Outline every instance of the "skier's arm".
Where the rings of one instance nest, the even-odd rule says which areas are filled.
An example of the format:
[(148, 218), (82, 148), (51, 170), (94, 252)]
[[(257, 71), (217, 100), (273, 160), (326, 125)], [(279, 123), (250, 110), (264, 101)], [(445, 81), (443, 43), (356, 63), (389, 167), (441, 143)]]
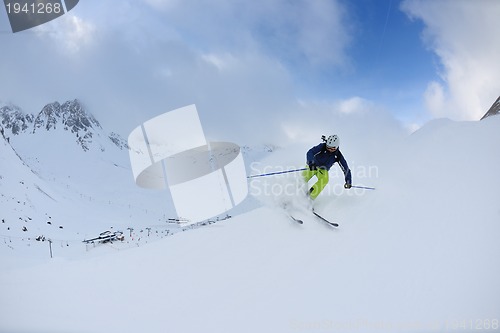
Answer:
[(341, 155), (339, 160), (339, 164), (345, 176), (345, 183), (350, 185), (352, 184), (352, 180), (351, 171), (349, 168), (347, 163), (343, 155)]
[(323, 143), (313, 147), (308, 151), (306, 155), (307, 162), (309, 165), (309, 163), (314, 161), (314, 157), (317, 153), (321, 152)]

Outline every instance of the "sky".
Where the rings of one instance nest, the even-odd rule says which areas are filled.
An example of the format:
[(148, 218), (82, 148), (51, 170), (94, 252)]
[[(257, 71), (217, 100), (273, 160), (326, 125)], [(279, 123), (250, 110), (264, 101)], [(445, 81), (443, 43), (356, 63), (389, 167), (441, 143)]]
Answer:
[(334, 132), (343, 126), (339, 118), (356, 113), (360, 122), (378, 118), (393, 119), (408, 131), (415, 130), (429, 120), (445, 117), (455, 120), (479, 120), (498, 97), (500, 90), (500, 44), (496, 42), (500, 33), (500, 1), (490, 0), (294, 0), (249, 1), (243, 0), (104, 0), (96, 1), (82, 0), (72, 11), (50, 22), (23, 32), (12, 34), (5, 10), (0, 10), (0, 102), (17, 104), (29, 113), (37, 113), (47, 103), (79, 98), (107, 130), (117, 132), (126, 137), (135, 127), (157, 115), (187, 105), (196, 104), (206, 134), (210, 140), (228, 140), (242, 144), (257, 140), (276, 141)]

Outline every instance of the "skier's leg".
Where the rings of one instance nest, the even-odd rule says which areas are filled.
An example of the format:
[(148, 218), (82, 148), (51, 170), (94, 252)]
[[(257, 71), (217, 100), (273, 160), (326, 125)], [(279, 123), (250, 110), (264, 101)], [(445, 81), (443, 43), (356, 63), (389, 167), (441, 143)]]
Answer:
[(302, 176), (304, 180), (305, 184), (306, 183), (316, 174), (316, 170), (311, 170), (308, 168), (302, 172)]
[(316, 173), (316, 176), (318, 180), (311, 188), (310, 191), (310, 198), (314, 200), (321, 192), (328, 183), (329, 179), (329, 175), (327, 170), (323, 169), (318, 169)]

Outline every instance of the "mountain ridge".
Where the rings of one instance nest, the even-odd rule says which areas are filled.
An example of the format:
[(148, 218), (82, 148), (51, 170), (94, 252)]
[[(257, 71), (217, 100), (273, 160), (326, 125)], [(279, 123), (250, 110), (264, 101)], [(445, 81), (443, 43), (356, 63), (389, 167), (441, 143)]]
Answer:
[(500, 96), (499, 96), (489, 109), (483, 116), (480, 120), (482, 120), (489, 117), (497, 115), (500, 115)]
[(62, 104), (57, 101), (46, 104), (41, 111), (36, 114), (26, 113), (19, 107), (13, 104), (8, 104), (0, 107), (0, 125), (4, 130), (4, 137), (9, 143), (12, 138), (22, 135), (31, 135), (39, 133), (43, 130), (46, 132), (56, 131), (60, 129), (75, 135), (76, 141), (83, 150), (88, 151), (94, 139), (101, 137), (105, 140), (109, 140), (121, 150), (128, 149), (128, 144), (120, 135), (114, 132), (106, 134), (97, 119), (87, 110), (82, 102), (76, 99), (66, 101)]

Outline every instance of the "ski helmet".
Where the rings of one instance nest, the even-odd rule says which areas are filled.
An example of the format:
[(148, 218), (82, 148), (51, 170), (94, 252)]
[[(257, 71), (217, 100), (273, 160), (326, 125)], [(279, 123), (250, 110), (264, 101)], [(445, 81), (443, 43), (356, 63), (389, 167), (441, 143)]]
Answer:
[(326, 146), (329, 148), (334, 148), (338, 149), (339, 145), (339, 139), (337, 135), (330, 135), (327, 140), (326, 142)]

